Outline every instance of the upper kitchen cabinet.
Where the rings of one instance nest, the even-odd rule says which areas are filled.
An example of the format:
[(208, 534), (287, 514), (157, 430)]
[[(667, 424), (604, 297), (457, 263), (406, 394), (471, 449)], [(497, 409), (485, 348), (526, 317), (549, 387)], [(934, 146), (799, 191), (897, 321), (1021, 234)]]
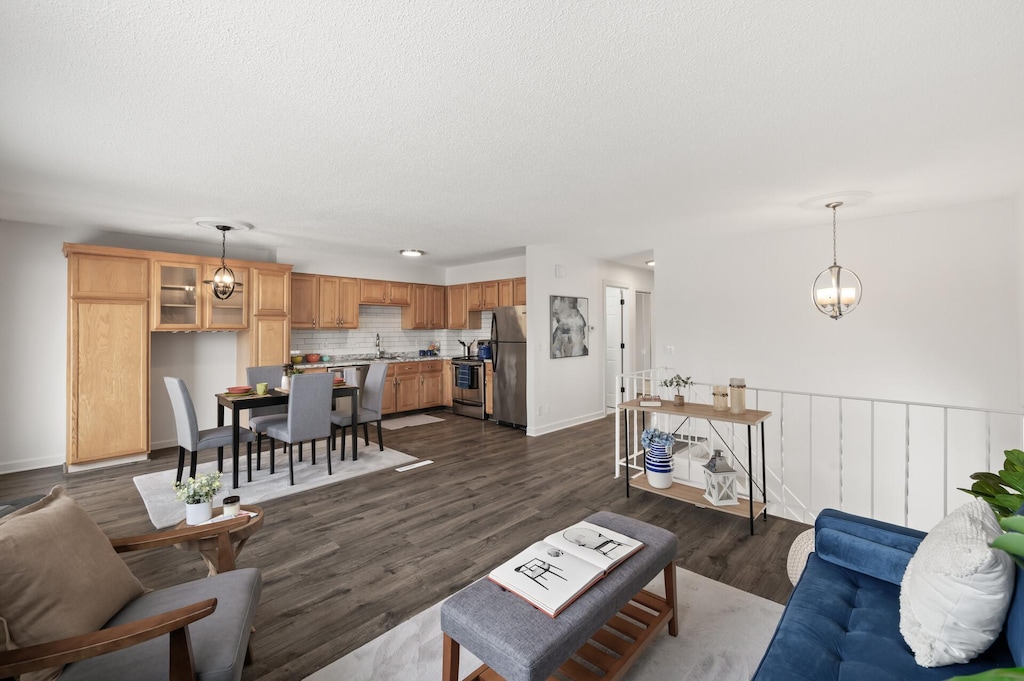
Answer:
[(291, 329), (316, 329), (320, 309), (319, 298), (319, 276), (311, 274), (293, 273), (291, 277)]
[(291, 300), (289, 282), (291, 271), (291, 265), (278, 265), (266, 263), (253, 264), (251, 279), (253, 283), (253, 314), (259, 316), (288, 316), (290, 309)]
[(513, 279), (513, 300), (512, 305), (527, 305), (527, 297), (526, 278), (523, 277)]
[(523, 276), (522, 278), (508, 279), (498, 281), (498, 306), (503, 306), (526, 305), (526, 280)]
[(481, 328), (481, 316), (479, 311), (469, 311), (469, 285), (465, 284), (448, 286), (447, 324), (446, 329), (477, 329)]
[[(236, 282), (240, 285), (229, 298), (221, 299), (214, 295), (208, 286), (203, 286), (201, 299), (203, 300), (203, 328), (209, 330), (242, 330), (248, 328), (249, 313), (248, 306), (249, 297), (246, 291), (249, 282), (248, 269), (237, 265), (230, 265)], [(211, 281), (220, 264), (207, 264), (204, 268), (203, 281)]]
[(153, 275), (155, 286), (152, 329), (157, 330), (197, 330), (201, 329), (200, 310), (200, 281), (201, 267), (198, 262), (158, 261), (153, 262)]
[(471, 311), (479, 311), (490, 310), (499, 305), (499, 281), (484, 281), (482, 282), (475, 282), (467, 284), (468, 308)]
[(316, 328), (325, 329), (353, 329), (358, 328), (359, 285), (357, 279), (343, 277), (319, 276), (319, 315)]
[(379, 280), (359, 279), (360, 286), (359, 303), (370, 305), (396, 305), (403, 306), (412, 304), (412, 284), (405, 282), (395, 282)]
[(412, 304), (402, 309), (402, 329), (445, 329), (445, 287), (425, 284), (412, 284)]

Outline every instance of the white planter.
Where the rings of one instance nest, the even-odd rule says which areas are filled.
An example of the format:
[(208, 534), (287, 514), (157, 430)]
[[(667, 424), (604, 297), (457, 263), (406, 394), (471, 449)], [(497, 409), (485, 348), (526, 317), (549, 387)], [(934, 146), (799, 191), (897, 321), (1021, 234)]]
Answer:
[(653, 488), (664, 489), (670, 488), (673, 483), (674, 460), (672, 453), (672, 445), (660, 445), (652, 444), (646, 454), (646, 465), (648, 482)]
[(206, 522), (212, 518), (212, 500), (193, 504), (186, 503), (186, 524), (191, 526)]

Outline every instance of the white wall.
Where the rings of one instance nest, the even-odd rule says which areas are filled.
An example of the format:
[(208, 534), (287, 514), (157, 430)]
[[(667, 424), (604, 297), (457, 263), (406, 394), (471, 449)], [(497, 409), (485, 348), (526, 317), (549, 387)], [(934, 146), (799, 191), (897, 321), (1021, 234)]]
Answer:
[[(528, 435), (539, 435), (603, 417), (604, 325), (604, 285), (606, 281), (615, 281), (632, 289), (651, 290), (652, 282), (650, 272), (578, 255), (569, 248), (556, 246), (528, 246), (526, 260), (529, 359), (527, 372), (528, 390)], [(550, 359), (550, 323), (549, 304), (551, 295), (588, 297), (588, 324), (594, 328), (588, 331), (588, 355), (583, 357)]]
[[(839, 215), (838, 263), (858, 273), (865, 289), (861, 305), (849, 316), (835, 322), (817, 311), (810, 300), (813, 278), (832, 262), (830, 216), (824, 213), (820, 228), (697, 240), (668, 234), (656, 249), (658, 292), (654, 300), (655, 366), (672, 366), (702, 382), (724, 382), (735, 376), (746, 377), (748, 386), (786, 390), (994, 408), (1016, 409), (1018, 403), (1018, 305), (1016, 301), (1019, 227), (1013, 201), (1005, 200), (867, 220), (856, 220), (854, 209)], [(667, 354), (667, 345), (675, 346), (675, 355)]]
[[(516, 278), (526, 276), (526, 256), (511, 258), (448, 268), (446, 272), (446, 283), (452, 285), (482, 281)], [(527, 284), (529, 288), (531, 283), (528, 278)]]

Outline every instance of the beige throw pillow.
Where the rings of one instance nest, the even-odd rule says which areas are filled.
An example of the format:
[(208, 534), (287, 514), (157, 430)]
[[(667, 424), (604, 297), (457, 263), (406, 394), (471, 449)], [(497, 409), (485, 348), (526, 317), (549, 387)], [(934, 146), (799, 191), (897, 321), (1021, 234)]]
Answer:
[[(6, 629), (7, 650), (46, 642), (97, 630), (128, 603), (143, 593), (143, 587), (112, 547), (108, 538), (82, 508), (58, 486), (41, 500), (0, 519), (0, 617), (0, 630)], [(59, 675), (60, 668), (22, 678), (51, 679)]]

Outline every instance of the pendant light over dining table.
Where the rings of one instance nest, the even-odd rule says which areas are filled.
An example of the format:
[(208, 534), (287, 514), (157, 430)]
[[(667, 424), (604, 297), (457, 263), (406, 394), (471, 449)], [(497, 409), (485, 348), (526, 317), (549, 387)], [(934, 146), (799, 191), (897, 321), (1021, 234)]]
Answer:
[(825, 205), (833, 210), (833, 265), (822, 271), (815, 280), (812, 289), (812, 295), (816, 308), (833, 319), (837, 320), (853, 311), (861, 301), (862, 287), (859, 277), (852, 271), (837, 264), (836, 247), (836, 209), (844, 204), (840, 201), (834, 201)]
[(220, 267), (214, 273), (212, 279), (203, 280), (202, 284), (211, 286), (211, 292), (217, 299), (225, 300), (231, 297), (236, 291), (241, 292), (243, 284), (237, 280), (233, 271), (226, 264), (226, 234), (230, 231), (245, 229), (251, 229), (251, 225), (244, 223), (235, 223), (206, 220), (197, 220), (198, 225), (216, 229), (222, 233), (222, 251)]

